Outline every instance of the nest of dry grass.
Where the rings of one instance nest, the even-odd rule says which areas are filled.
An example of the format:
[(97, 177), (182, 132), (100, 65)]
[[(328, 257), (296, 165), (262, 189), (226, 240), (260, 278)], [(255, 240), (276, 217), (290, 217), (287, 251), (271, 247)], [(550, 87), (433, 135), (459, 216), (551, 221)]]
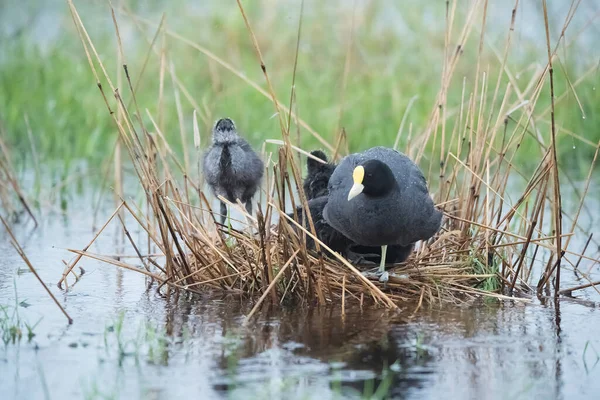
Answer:
[[(385, 285), (374, 278), (369, 280), (361, 273), (375, 265), (351, 265), (347, 261), (324, 248), (319, 252), (308, 250), (301, 243), (301, 237), (290, 235), (285, 222), (279, 225), (273, 225), (264, 238), (260, 234), (252, 236), (239, 232), (231, 232), (236, 241), (232, 246), (220, 241), (214, 244), (219, 252), (212, 251), (206, 255), (214, 257), (208, 260), (191, 254), (188, 260), (193, 278), (186, 288), (209, 286), (221, 290), (235, 290), (245, 294), (259, 294), (269, 292), (273, 300), (279, 303), (286, 301), (333, 303), (352, 301), (361, 303), (373, 301), (391, 306), (402, 302), (425, 301), (429, 303), (437, 300), (448, 301), (464, 301), (467, 294), (477, 295), (476, 287), (486, 279), (496, 278), (495, 274), (475, 273), (471, 253), (459, 249), (469, 244), (471, 238), (463, 237), (460, 231), (447, 232), (437, 236), (419, 249), (406, 261), (390, 268), (390, 279)], [(221, 273), (209, 272), (205, 266), (216, 265)], [(238, 271), (232, 274), (223, 275), (233, 265)]]

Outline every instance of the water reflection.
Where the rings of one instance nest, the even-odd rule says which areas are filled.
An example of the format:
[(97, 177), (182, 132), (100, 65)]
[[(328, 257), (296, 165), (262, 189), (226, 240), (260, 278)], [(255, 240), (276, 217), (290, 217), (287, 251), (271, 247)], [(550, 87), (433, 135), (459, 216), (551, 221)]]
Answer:
[[(332, 396), (339, 394), (363, 393), (370, 384), (376, 388), (381, 385), (386, 366), (392, 366), (390, 394), (395, 398), (416, 398), (452, 395), (461, 398), (559, 398), (572, 395), (590, 396), (598, 386), (579, 361), (586, 341), (598, 341), (591, 335), (590, 322), (598, 329), (597, 309), (570, 302), (564, 304), (570, 311), (566, 337), (561, 327), (560, 303), (551, 302), (529, 305), (520, 303), (490, 304), (481, 303), (449, 310), (423, 310), (412, 318), (385, 310), (362, 312), (358, 309), (350, 309), (343, 317), (339, 308), (280, 309), (267, 306), (247, 328), (241, 325), (252, 305), (237, 297), (223, 297), (203, 299), (187, 297), (164, 301), (164, 317), (159, 320), (168, 336), (179, 339), (172, 342), (178, 344), (168, 348), (168, 359), (164, 364), (174, 375), (179, 370), (195, 370), (215, 397), (233, 393), (233, 398), (253, 398), (258, 393), (279, 397), (294, 397), (297, 392), (310, 397), (322, 392)], [(582, 333), (583, 324), (590, 334)], [(181, 353), (186, 353), (185, 361), (181, 359)], [(563, 370), (565, 363), (570, 369)]]

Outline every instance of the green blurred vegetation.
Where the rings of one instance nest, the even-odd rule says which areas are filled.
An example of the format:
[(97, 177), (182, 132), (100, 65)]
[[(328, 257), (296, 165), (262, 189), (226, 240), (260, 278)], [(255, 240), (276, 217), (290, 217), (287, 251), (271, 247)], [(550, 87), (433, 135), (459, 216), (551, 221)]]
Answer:
[[(426, 4), (412, 1), (409, 6), (375, 2), (353, 14), (352, 6), (336, 7), (329, 3), (306, 0), (300, 41), (293, 110), (332, 145), (341, 126), (347, 131), (350, 152), (377, 145), (392, 145), (410, 99), (418, 96), (408, 114), (399, 146), (403, 150), (409, 142), (409, 125), (414, 138), (426, 128), (440, 87), (444, 55), (445, 6), (440, 2)], [(67, 166), (74, 160), (87, 159), (96, 162), (107, 159), (112, 153), (117, 132), (96, 85), (66, 4), (57, 2), (58, 18), (52, 22), (60, 25), (52, 40), (40, 40), (40, 29), (21, 28), (5, 34), (0, 40), (0, 117), (16, 160), (30, 162), (34, 148), (41, 162), (64, 161)], [(203, 145), (208, 142), (211, 122), (225, 114), (234, 119), (240, 129), (257, 147), (262, 140), (282, 136), (272, 102), (257, 90), (196, 49), (171, 36), (160, 33), (139, 86), (137, 100), (148, 128), (152, 126), (144, 111), (147, 107), (175, 151), (183, 152), (173, 84), (168, 66), (172, 64), (179, 80), (199, 106)], [(166, 11), (165, 27), (206, 48), (266, 90), (266, 84), (249, 35), (237, 6), (214, 2), (205, 8), (193, 9), (190, 2), (128, 2), (135, 15), (144, 15), (152, 22), (149, 26), (140, 21), (141, 32), (126, 12), (117, 15), (126, 53), (125, 58), (135, 82), (138, 78), (163, 11)], [(597, 52), (578, 49), (576, 44), (560, 52), (561, 60), (555, 64), (555, 89), (557, 97), (567, 93), (556, 105), (560, 161), (564, 165), (586, 172), (600, 137), (600, 98), (596, 86), (599, 82)], [(245, 5), (279, 100), (289, 105), (300, 10), (298, 1), (256, 1)], [(76, 5), (113, 82), (117, 83), (118, 64), (116, 39), (108, 6), (104, 2)], [(474, 88), (479, 33), (473, 32), (466, 46), (448, 91), (446, 136), (450, 137), (459, 109), (465, 79), (465, 102)], [(523, 91), (538, 69), (546, 64), (545, 46), (514, 39), (506, 68)], [(486, 102), (491, 102), (502, 62), (491, 48), (492, 44), (501, 55), (510, 23), (510, 14), (487, 16), (505, 29), (487, 32), (479, 69), (487, 74)], [(550, 143), (550, 113), (541, 114), (549, 105), (548, 81), (533, 114), (537, 134), (526, 135), (517, 153), (517, 160), (525, 169), (536, 165), (542, 153), (535, 137)], [(192, 126), (193, 105), (180, 90), (186, 146), (194, 157)], [(160, 52), (164, 45), (166, 58), (162, 107), (159, 100), (161, 63)], [(300, 145), (305, 148), (324, 147), (302, 128)], [(465, 11), (459, 7), (451, 40), (456, 40), (465, 20)], [(500, 105), (509, 80), (502, 74), (496, 107)], [(120, 90), (127, 103), (131, 98), (123, 75)], [(569, 85), (596, 66), (572, 91)], [(34, 145), (28, 139), (25, 115), (29, 119)], [(115, 103), (107, 83), (103, 83), (112, 107)], [(565, 132), (570, 131), (588, 140), (587, 144)], [(509, 133), (516, 125), (511, 119), (508, 124)], [(575, 92), (587, 118), (582, 116)], [(511, 103), (517, 98), (513, 89)]]

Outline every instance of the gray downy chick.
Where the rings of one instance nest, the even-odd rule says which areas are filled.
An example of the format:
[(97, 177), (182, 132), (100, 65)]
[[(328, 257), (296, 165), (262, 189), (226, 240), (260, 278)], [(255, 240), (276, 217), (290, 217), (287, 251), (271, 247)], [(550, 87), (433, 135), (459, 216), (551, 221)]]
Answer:
[[(247, 213), (252, 214), (252, 198), (260, 186), (264, 171), (264, 164), (246, 140), (238, 135), (234, 122), (228, 118), (218, 119), (212, 130), (212, 144), (204, 154), (203, 167), (206, 180), (216, 196), (222, 196), (231, 202), (236, 202), (238, 198), (246, 207)], [(220, 201), (221, 224), (225, 223), (227, 212), (226, 204)]]

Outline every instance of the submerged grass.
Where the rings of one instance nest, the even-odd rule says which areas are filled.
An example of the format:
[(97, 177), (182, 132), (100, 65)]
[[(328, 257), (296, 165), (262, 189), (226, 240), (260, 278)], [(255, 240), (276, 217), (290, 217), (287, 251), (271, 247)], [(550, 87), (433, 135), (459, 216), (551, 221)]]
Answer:
[[(499, 298), (551, 288), (559, 294), (561, 269), (574, 263), (577, 256), (597, 261), (568, 249), (570, 237), (578, 231), (579, 211), (569, 219), (562, 214), (558, 156), (563, 123), (556, 122), (565, 97), (550, 101), (550, 93), (557, 93), (556, 73), (551, 66), (566, 64), (559, 50), (564, 43), (564, 34), (553, 43), (548, 35), (547, 59), (515, 80), (514, 64), (509, 63), (515, 32), (516, 1), (502, 48), (492, 59), (484, 49), (489, 42), (485, 35), (488, 18), (488, 1), (473, 2), (466, 8), (458, 1), (448, 2), (441, 37), (443, 59), (436, 65), (441, 78), (425, 121), (417, 125), (398, 123), (397, 139), (370, 135), (372, 129), (384, 131), (383, 121), (388, 119), (385, 96), (394, 96), (389, 81), (383, 99), (375, 92), (371, 93), (352, 64), (343, 83), (357, 79), (356, 89), (369, 98), (372, 108), (351, 114), (347, 106), (358, 98), (343, 86), (336, 101), (322, 90), (308, 86), (301, 94), (299, 83), (320, 60), (303, 61), (302, 44), (306, 35), (301, 12), (294, 40), (292, 83), (287, 93), (282, 75), (270, 67), (283, 49), (271, 48), (263, 26), (255, 22), (253, 9), (247, 10), (238, 2), (240, 16), (247, 30), (246, 40), (237, 36), (231, 47), (256, 54), (253, 63), (266, 81), (266, 87), (256, 83), (259, 78), (233, 66), (202, 46), (166, 27), (163, 21), (156, 26), (124, 7), (110, 10), (117, 38), (118, 72), (114, 77), (74, 4), (68, 0), (69, 8), (102, 101), (146, 197), (144, 206), (123, 200), (96, 237), (116, 216), (143, 268), (84, 250), (71, 250), (78, 256), (66, 268), (61, 284), (83, 256), (142, 273), (157, 282), (162, 291), (183, 289), (194, 292), (220, 290), (260, 296), (248, 318), (267, 300), (274, 303), (373, 303), (393, 308), (412, 300), (416, 305), (465, 301), (483, 295)], [(319, 242), (322, 254), (307, 250), (306, 236), (314, 238), (314, 228), (305, 229), (285, 214), (287, 204), (306, 206), (296, 148), (318, 143), (339, 157), (350, 149), (365, 148), (372, 143), (391, 145), (395, 143), (422, 167), (432, 187), (434, 201), (446, 213), (443, 227), (433, 239), (419, 245), (407, 262), (396, 266), (387, 285), (368, 279), (354, 266)], [(195, 179), (194, 155), (175, 152), (168, 131), (178, 130), (183, 141), (192, 137), (190, 125), (209, 127), (215, 116), (241, 109), (247, 104), (213, 103), (186, 81), (187, 74), (174, 67), (178, 46), (190, 46), (206, 58), (201, 73), (210, 75), (207, 82), (238, 95), (270, 98), (273, 118), (255, 125), (241, 114), (240, 126), (270, 126), (266, 131), (280, 130), (279, 150), (265, 149), (266, 179), (256, 216), (250, 216), (238, 205), (245, 221), (239, 221), (241, 228), (225, 227), (216, 222), (200, 177)], [(148, 37), (148, 65), (154, 64), (155, 79), (138, 79), (147, 64), (137, 65), (122, 40), (124, 21), (132, 21), (142, 37)], [(305, 111), (297, 99), (305, 95), (340, 104), (332, 114), (319, 109)], [(132, 218), (148, 238), (148, 249), (143, 249), (129, 236), (125, 221)], [(224, 68), (245, 82), (244, 88), (229, 87), (219, 74)], [(581, 211), (600, 145), (584, 139), (594, 152), (580, 206)], [(158, 96), (152, 100), (138, 95), (148, 81), (158, 84)], [(309, 125), (308, 120), (328, 121), (329, 141)], [(517, 200), (510, 198), (506, 189), (513, 179), (521, 182), (521, 194)], [(570, 82), (564, 96), (578, 98), (578, 82)], [(535, 168), (529, 174), (518, 160), (524, 156)], [(159, 264), (149, 250), (155, 247), (165, 260)], [(175, 101), (171, 104), (166, 96), (169, 79)], [(370, 53), (383, 50), (375, 45), (359, 48)], [(182, 97), (195, 109), (193, 114), (181, 105)], [(194, 131), (195, 145), (208, 138)], [(311, 72), (310, 78), (317, 83), (323, 75)], [(572, 10), (560, 29), (567, 31)], [(545, 267), (539, 267), (541, 254), (547, 255)], [(426, 91), (436, 88), (429, 80)], [(572, 227), (563, 226), (563, 215)], [(148, 36), (146, 26), (155, 26)], [(570, 140), (584, 140), (571, 134)]]
[(11, 344), (15, 344), (21, 341), (24, 335), (26, 336), (28, 342), (32, 340), (35, 336), (35, 329), (41, 320), (41, 317), (35, 324), (31, 324), (20, 316), (19, 311), (19, 307), (26, 307), (28, 303), (24, 300), (19, 302), (15, 281), (14, 285), (15, 295), (15, 303), (12, 305), (0, 305), (0, 336), (5, 346)]
[[(5, 134), (3, 127), (0, 120), (0, 202), (7, 218), (12, 221), (18, 221), (21, 215), (25, 212), (31, 217), (37, 226), (37, 221), (30, 207), (20, 186), (17, 175), (13, 169), (13, 163), (10, 152), (3, 138)], [(17, 208), (19, 203), (22, 209)]]
[[(106, 326), (104, 333), (104, 347), (107, 357), (112, 358), (117, 360), (119, 367), (123, 367), (124, 361), (128, 358), (134, 359), (137, 365), (142, 358), (149, 364), (163, 365), (167, 365), (168, 355), (168, 346), (171, 341), (165, 331), (154, 323), (147, 321), (139, 324), (136, 335), (132, 338), (128, 338), (124, 332), (126, 322), (125, 319), (125, 312), (120, 312), (115, 319), (110, 324)], [(112, 354), (116, 350), (116, 354)]]

